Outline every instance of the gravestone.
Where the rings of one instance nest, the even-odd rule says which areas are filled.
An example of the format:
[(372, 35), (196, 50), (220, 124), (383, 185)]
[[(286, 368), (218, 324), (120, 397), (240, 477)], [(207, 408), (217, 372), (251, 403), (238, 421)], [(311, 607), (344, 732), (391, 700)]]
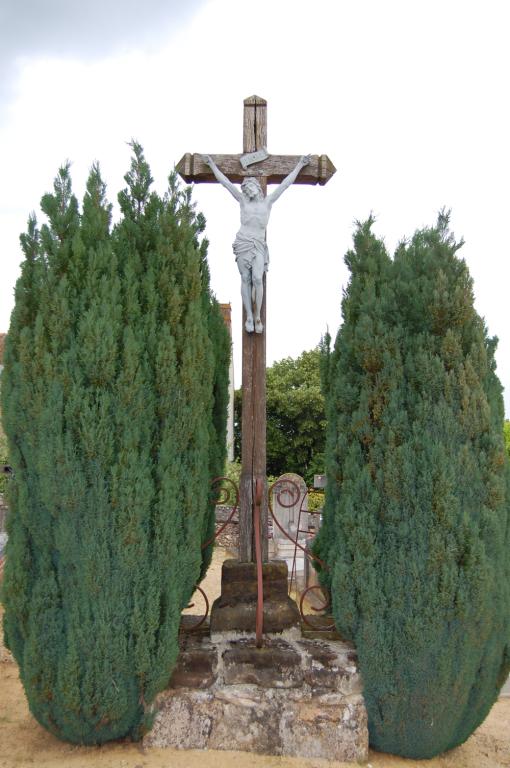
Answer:
[(278, 525), (273, 525), (273, 536), (275, 544), (275, 557), (286, 561), (290, 572), (294, 570), (298, 572), (304, 570), (304, 552), (295, 545), (296, 541), (301, 547), (306, 548), (308, 529), (308, 497), (306, 484), (302, 477), (294, 473), (286, 473), (279, 478), (273, 489), (272, 496), (272, 503), (273, 513)]

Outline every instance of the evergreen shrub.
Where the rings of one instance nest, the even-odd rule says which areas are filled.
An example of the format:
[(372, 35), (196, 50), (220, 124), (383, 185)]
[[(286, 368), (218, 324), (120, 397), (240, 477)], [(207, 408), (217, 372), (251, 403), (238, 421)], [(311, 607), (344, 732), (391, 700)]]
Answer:
[(324, 371), (328, 425), (326, 460), (328, 480), (323, 524), (315, 550), (332, 569), (320, 576), (331, 590), (335, 621), (342, 634), (356, 643), (369, 718), (370, 742), (375, 749), (415, 758), (428, 758), (464, 742), (488, 714), (510, 669), (510, 497), (509, 464), (504, 447), (502, 389), (495, 372), (495, 340), (488, 337), (484, 323), (474, 308), (472, 282), (465, 263), (456, 255), (460, 246), (448, 229), (448, 216), (441, 213), (436, 227), (419, 231), (390, 258), (382, 241), (373, 234), (371, 220), (359, 226), (346, 261), (352, 275), (342, 303), (343, 319), (332, 353), (325, 342)]
[[(1, 424), (1, 411), (0, 413), (0, 465), (8, 465), (7, 440)], [(0, 473), (0, 494), (4, 493), (6, 488), (8, 476), (6, 474)], [(1, 376), (0, 378), (0, 387), (1, 385)]]
[(152, 179), (140, 145), (133, 144), (134, 155), (120, 199), (121, 221), (111, 228), (111, 210), (97, 165), (91, 171), (81, 213), (72, 191), (68, 166), (59, 171), (52, 194), (45, 195), (40, 203), (48, 222), (39, 229), (33, 215), (21, 240), (25, 256), (7, 341), (2, 386), (4, 423), (15, 477), (9, 484), (8, 540), (3, 593), (6, 643), (16, 657), (31, 711), (43, 726), (63, 740), (93, 745), (124, 736), (141, 737), (148, 724), (147, 707), (167, 683), (177, 656), (180, 617), (207, 562), (200, 548), (211, 525), (210, 477), (224, 464), (229, 345), (218, 306), (210, 294), (202, 216), (195, 213), (188, 190), (179, 189), (174, 173), (163, 198), (150, 190)]

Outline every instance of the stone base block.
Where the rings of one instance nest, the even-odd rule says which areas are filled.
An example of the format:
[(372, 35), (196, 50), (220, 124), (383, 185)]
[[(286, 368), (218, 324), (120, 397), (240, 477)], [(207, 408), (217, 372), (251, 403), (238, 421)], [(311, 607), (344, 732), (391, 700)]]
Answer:
[[(210, 627), (212, 636), (222, 632), (255, 632), (255, 620), (257, 597), (257, 575), (255, 563), (246, 563), (235, 560), (225, 560), (222, 567), (221, 595), (212, 605)], [(300, 621), (299, 611), (296, 604), (288, 595), (288, 574), (286, 562), (277, 560), (263, 564), (264, 620), (264, 632), (273, 633), (280, 632), (299, 625)]]
[(145, 746), (199, 749), (238, 750), (265, 754), (364, 762), (368, 757), (368, 740), (367, 719), (355, 651), (349, 644), (339, 640), (265, 638), (264, 648), (257, 649), (254, 640), (243, 637), (212, 642), (207, 636), (184, 638), (181, 654), (169, 688), (157, 697), (154, 707), (155, 718), (152, 730), (144, 739)]

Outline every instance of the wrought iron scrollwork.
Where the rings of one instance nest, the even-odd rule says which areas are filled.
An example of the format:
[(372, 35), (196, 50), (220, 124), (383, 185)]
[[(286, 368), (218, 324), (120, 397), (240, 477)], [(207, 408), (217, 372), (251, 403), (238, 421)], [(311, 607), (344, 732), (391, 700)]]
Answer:
[[(211, 493), (212, 499), (215, 505), (222, 505), (231, 506), (231, 510), (226, 521), (221, 525), (209, 539), (202, 544), (202, 551), (209, 547), (223, 532), (234, 520), (239, 507), (239, 489), (237, 485), (231, 478), (225, 477), (217, 477), (211, 483)], [(202, 615), (198, 616), (196, 621), (190, 622), (187, 621), (181, 625), (181, 629), (186, 632), (192, 632), (198, 630), (204, 623), (208, 616), (210, 608), (210, 602), (205, 592), (200, 585), (196, 585), (194, 593), (199, 592), (204, 600), (205, 606), (205, 611)], [(191, 602), (187, 607), (189, 609), (195, 607), (195, 603)]]
[[(273, 524), (287, 540), (294, 544), (294, 550), (289, 585), (289, 595), (295, 587), (300, 613), (305, 624), (312, 628), (328, 629), (334, 627), (333, 623), (314, 623), (312, 616), (326, 613), (331, 605), (330, 599), (321, 585), (315, 584), (309, 586), (305, 584), (304, 590), (299, 593), (297, 579), (297, 557), (299, 549), (308, 561), (318, 563), (322, 569), (329, 571), (328, 565), (299, 541), (309, 535), (309, 530), (301, 527), (305, 501), (309, 493), (309, 488), (303, 494), (297, 483), (289, 478), (280, 478), (270, 486), (268, 493), (268, 508)], [(219, 477), (213, 480), (211, 485), (215, 503), (232, 507), (228, 517), (202, 546), (203, 550), (212, 544), (235, 519), (239, 508), (239, 488), (231, 478)], [(254, 518), (255, 548), (257, 575), (256, 641), (259, 648), (262, 644), (263, 620), (263, 594), (262, 563), (260, 533), (260, 515), (262, 500), (263, 486), (260, 482), (255, 490)], [(288, 509), (297, 508), (297, 521), (295, 538), (283, 527), (274, 513), (272, 501), (274, 495), (281, 507)], [(209, 613), (210, 603), (202, 587), (197, 585), (196, 592), (200, 593), (205, 603), (205, 613), (191, 623), (187, 621), (182, 627), (183, 631), (190, 632), (199, 629), (204, 623)], [(307, 598), (313, 591), (321, 604), (313, 606)], [(309, 515), (320, 514), (320, 511), (305, 511)], [(313, 613), (305, 613), (305, 602)], [(192, 608), (196, 604), (192, 603), (187, 608)]]
[[(195, 587), (194, 595), (198, 591), (202, 596), (205, 603), (205, 612), (197, 617), (196, 621), (188, 622), (182, 627), (184, 631), (188, 632), (192, 632), (197, 630), (203, 625), (206, 620), (209, 613), (210, 606), (208, 597), (203, 589), (199, 585)], [(189, 609), (195, 607), (195, 603), (191, 602), (187, 607)]]
[[(227, 526), (233, 522), (235, 516), (239, 506), (239, 489), (236, 483), (231, 479), (227, 477), (218, 477), (213, 480), (211, 484), (211, 489), (213, 496), (214, 505), (221, 505), (232, 506), (231, 512), (228, 518), (208, 541), (202, 544), (202, 551), (209, 546), (221, 535)], [(231, 505), (232, 500), (234, 500), (234, 504)]]
[[(289, 595), (292, 591), (294, 582), (296, 591), (298, 593), (297, 574), (297, 554), (299, 549), (308, 561), (318, 563), (323, 570), (329, 571), (328, 565), (320, 558), (299, 542), (300, 536), (309, 536), (309, 530), (301, 527), (305, 501), (309, 495), (310, 489), (303, 493), (297, 483), (289, 478), (279, 478), (270, 487), (268, 493), (268, 507), (273, 523), (283, 535), (287, 539), (294, 545), (294, 549), (289, 588)], [(330, 598), (320, 584), (309, 586), (305, 585), (305, 589), (299, 594), (299, 608), (302, 619), (310, 628), (319, 628), (310, 619), (311, 614), (306, 614), (304, 610), (306, 597), (312, 592), (318, 592), (322, 604), (318, 607), (310, 606), (311, 610), (318, 614), (329, 610), (331, 603)], [(298, 508), (295, 538), (281, 525), (274, 513), (272, 500), (274, 494), (280, 506), (286, 509)], [(326, 625), (320, 624), (320, 629), (327, 629), (335, 627), (332, 621)], [(305, 511), (309, 515), (320, 514), (319, 511)], [(284, 498), (285, 494), (288, 498)]]

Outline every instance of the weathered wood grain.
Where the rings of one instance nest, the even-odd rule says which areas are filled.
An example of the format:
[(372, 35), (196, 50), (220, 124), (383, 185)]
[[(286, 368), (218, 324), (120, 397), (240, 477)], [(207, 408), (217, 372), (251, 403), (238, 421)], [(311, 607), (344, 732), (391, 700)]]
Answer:
[(264, 332), (260, 334), (248, 333), (244, 330), (245, 314), (243, 309), (242, 401), (242, 433), (241, 454), (242, 466), (240, 495), (239, 560), (248, 562), (255, 559), (253, 520), (256, 481), (261, 480), (264, 489), (261, 507), (261, 534), (263, 559), (268, 560), (268, 519), (266, 465), (266, 295), (267, 288), (265, 275), (264, 277), (264, 294), (261, 312), (261, 320), (264, 326)]
[[(242, 402), (242, 464), (240, 498), (239, 556), (240, 561), (252, 562), (255, 560), (255, 551), (253, 521), (256, 481), (262, 481), (264, 489), (261, 507), (261, 528), (262, 556), (264, 560), (268, 560), (267, 518), (266, 441), (266, 277), (264, 274), (264, 289), (261, 315), (264, 331), (260, 334), (245, 332), (246, 313), (243, 307)], [(251, 97), (244, 102), (243, 132), (243, 148), (245, 153), (257, 151), (267, 145), (267, 115), (266, 102), (258, 97)], [(262, 177), (260, 181), (265, 195), (267, 187), (266, 179)], [(251, 171), (259, 167), (261, 163), (251, 167)], [(238, 167), (242, 169), (237, 156), (236, 161)]]
[[(265, 160), (250, 166), (245, 170), (241, 165), (240, 158), (243, 154), (231, 155), (212, 154), (211, 157), (223, 173), (234, 183), (241, 183), (245, 177), (253, 176), (266, 178), (267, 184), (279, 184), (295, 167), (300, 157), (296, 155), (271, 155)], [(203, 162), (201, 153), (186, 153), (176, 166), (176, 170), (187, 183), (217, 183), (211, 169)], [(294, 184), (319, 185), (325, 185), (337, 170), (327, 155), (312, 155), (310, 164), (303, 168)]]
[(244, 100), (243, 119), (243, 153), (249, 153), (267, 147), (267, 102), (259, 96), (253, 96)]

